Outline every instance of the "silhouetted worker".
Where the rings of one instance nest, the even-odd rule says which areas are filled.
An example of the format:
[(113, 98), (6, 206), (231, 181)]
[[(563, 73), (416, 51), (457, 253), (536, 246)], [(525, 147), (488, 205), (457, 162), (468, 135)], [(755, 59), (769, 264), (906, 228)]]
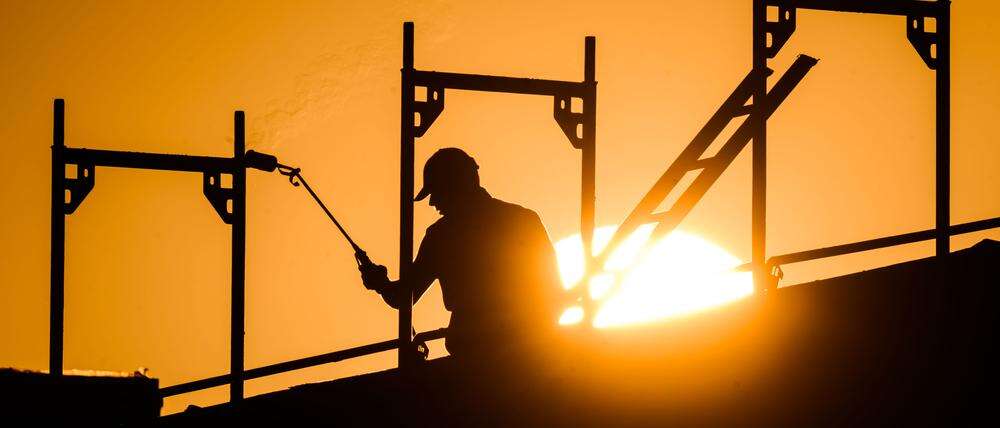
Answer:
[(435, 280), (440, 281), (445, 308), (451, 312), (445, 348), (456, 358), (498, 356), (522, 352), (539, 343), (556, 324), (556, 304), (561, 289), (553, 246), (539, 217), (534, 211), (494, 198), (480, 186), (478, 166), (473, 158), (458, 148), (445, 148), (434, 153), (425, 164), (423, 187), (416, 196), (417, 202), (430, 195), (430, 202), (443, 216), (428, 228), (418, 251), (409, 284), (389, 280), (384, 266), (361, 267), (365, 287), (378, 291), (386, 302), (396, 308), (407, 287), (412, 289), (416, 301)]

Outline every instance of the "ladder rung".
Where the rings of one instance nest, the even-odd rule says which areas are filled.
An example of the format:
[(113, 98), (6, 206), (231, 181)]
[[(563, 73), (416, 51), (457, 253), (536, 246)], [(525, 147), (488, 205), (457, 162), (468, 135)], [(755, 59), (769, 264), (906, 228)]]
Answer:
[(715, 156), (711, 156), (713, 157), (703, 158), (699, 159), (691, 163), (689, 168), (686, 170), (690, 171), (694, 171), (700, 169), (706, 169), (710, 167), (715, 161)]
[(650, 214), (649, 217), (649, 221), (654, 222), (659, 222), (663, 220), (668, 216), (669, 212), (669, 210)]
[(735, 110), (733, 116), (734, 118), (751, 114), (753, 110), (753, 105), (751, 104), (747, 104), (749, 105), (744, 105), (736, 109)]

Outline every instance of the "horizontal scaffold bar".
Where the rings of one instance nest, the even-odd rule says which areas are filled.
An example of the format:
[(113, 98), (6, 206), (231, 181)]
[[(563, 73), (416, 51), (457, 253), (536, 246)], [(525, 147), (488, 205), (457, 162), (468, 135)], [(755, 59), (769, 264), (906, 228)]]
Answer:
[(63, 159), (66, 164), (80, 164), (100, 166), (160, 170), (196, 172), (234, 172), (237, 166), (233, 158), (136, 152), (86, 149), (87, 148), (64, 148), (63, 153)]
[(594, 82), (577, 82), (524, 78), (428, 71), (413, 70), (411, 77), (415, 86), (435, 87), (476, 91), (538, 95), (583, 97)]
[[(248, 380), (306, 368), (387, 351), (398, 348), (398, 339), (384, 341), (314, 356), (278, 363), (247, 370), (243, 374), (243, 379)], [(225, 385), (231, 382), (231, 376), (227, 374), (161, 388), (159, 392), (162, 397), (167, 397)], [(443, 338), (447, 329), (442, 328), (421, 333), (415, 336), (415, 341), (420, 342)]]
[(765, 0), (766, 6), (775, 6), (788, 8), (809, 9), (827, 11), (865, 13), (910, 16), (935, 16), (940, 11), (946, 9), (951, 1), (895, 0), (879, 0), (875, 1), (867, 0)]
[[(934, 239), (938, 236), (936, 228), (919, 231), (828, 247), (779, 255), (769, 258), (767, 263), (770, 267), (825, 258), (888, 247), (913, 243)], [(1000, 227), (1000, 217), (959, 224), (950, 226), (947, 231), (948, 236), (970, 233)], [(751, 264), (747, 263), (736, 268), (736, 270), (747, 270), (751, 269)]]

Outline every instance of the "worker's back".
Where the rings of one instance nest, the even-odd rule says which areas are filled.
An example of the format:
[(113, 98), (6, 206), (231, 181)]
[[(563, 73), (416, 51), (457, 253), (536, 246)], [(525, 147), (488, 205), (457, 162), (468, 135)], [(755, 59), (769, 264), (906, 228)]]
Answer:
[(434, 153), (425, 164), (423, 186), (413, 200), (419, 201), (429, 197), (429, 204), (441, 213), (442, 218), (429, 227), (407, 278), (390, 282), (385, 266), (363, 263), (359, 265), (365, 286), (380, 293), (387, 303), (397, 308), (408, 305), (411, 293), (417, 300), (436, 279), (440, 281), (445, 306), (452, 314), (445, 345), (451, 354), (469, 361), (500, 354), (525, 351), (544, 342), (557, 322), (556, 307), (562, 292), (553, 246), (538, 215), (529, 209), (495, 199), (480, 186), (477, 162), (470, 156), (458, 148), (443, 148)]
[(440, 281), (445, 306), (452, 314), (446, 345), (452, 354), (458, 356), (471, 353), (492, 353), (505, 348), (517, 347), (541, 340), (556, 323), (555, 306), (561, 289), (554, 251), (544, 227), (536, 213), (528, 209), (493, 198), (483, 189), (481, 195), (475, 199), (462, 216), (445, 216), (428, 228), (415, 265)]

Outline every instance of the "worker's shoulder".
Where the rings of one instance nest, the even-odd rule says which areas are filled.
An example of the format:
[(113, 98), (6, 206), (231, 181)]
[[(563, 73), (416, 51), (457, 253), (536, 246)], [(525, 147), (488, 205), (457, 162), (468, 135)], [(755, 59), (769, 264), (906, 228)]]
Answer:
[(541, 222), (539, 215), (535, 211), (515, 203), (508, 202), (499, 199), (493, 198), (494, 203), (499, 211), (503, 213), (503, 215), (519, 220), (524, 221)]
[(430, 235), (438, 233), (441, 233), (442, 230), (447, 229), (449, 221), (446, 217), (440, 217), (426, 228), (426, 234)]

